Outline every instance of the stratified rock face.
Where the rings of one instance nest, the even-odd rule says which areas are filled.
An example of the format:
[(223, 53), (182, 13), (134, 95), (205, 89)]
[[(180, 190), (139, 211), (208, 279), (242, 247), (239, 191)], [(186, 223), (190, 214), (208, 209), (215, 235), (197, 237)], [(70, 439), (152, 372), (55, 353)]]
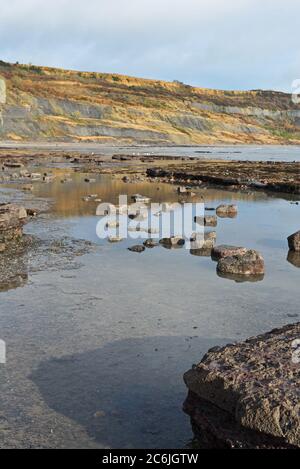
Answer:
[(264, 260), (260, 253), (254, 250), (247, 250), (246, 253), (227, 257), (220, 259), (217, 266), (217, 271), (222, 275), (231, 275), (250, 276), (254, 276), (263, 275), (265, 270)]
[(218, 245), (220, 246), (215, 246), (212, 251), (212, 256), (213, 260), (218, 260), (222, 258), (228, 257), (236, 255), (243, 255), (247, 253), (247, 248), (228, 245)]
[(299, 231), (295, 233), (288, 237), (288, 242), (290, 250), (296, 251), (300, 251), (300, 229)]
[(194, 430), (197, 437), (213, 445), (224, 447), (300, 447), (300, 393), (299, 389), (300, 375), (300, 356), (299, 351), (300, 323), (277, 329), (263, 335), (249, 339), (244, 342), (210, 350), (201, 361), (184, 375), (184, 380), (189, 390), (189, 394), (184, 406), (185, 411), (191, 416)]
[(223, 205), (218, 206), (216, 210), (216, 214), (221, 218), (234, 218), (236, 217), (238, 213), (238, 209), (236, 205), (227, 205), (223, 204)]
[(22, 228), (26, 221), (27, 217), (27, 212), (25, 208), (18, 206), (14, 204), (0, 204), (0, 243), (6, 244), (7, 243), (16, 240), (22, 236)]

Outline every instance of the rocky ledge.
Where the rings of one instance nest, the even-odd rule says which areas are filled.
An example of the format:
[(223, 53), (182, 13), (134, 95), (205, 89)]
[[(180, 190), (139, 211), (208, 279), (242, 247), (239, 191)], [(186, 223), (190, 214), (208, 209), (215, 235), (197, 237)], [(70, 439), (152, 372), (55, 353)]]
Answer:
[(17, 205), (13, 204), (0, 204), (0, 240), (1, 252), (5, 251), (8, 244), (13, 241), (16, 241), (21, 238), (23, 231), (23, 227), (27, 219), (27, 213), (26, 209)]
[(200, 447), (221, 448), (300, 448), (300, 393), (299, 389), (300, 375), (300, 356), (299, 351), (300, 323), (283, 327), (234, 345), (228, 345), (222, 348), (217, 347), (209, 351), (198, 365), (196, 365), (183, 376), (188, 389), (188, 396), (184, 404), (184, 411), (190, 415), (193, 429)]
[[(183, 184), (188, 184), (191, 186), (215, 186), (225, 188), (232, 190), (258, 190), (279, 192), (295, 194), (300, 194), (300, 163), (296, 162), (274, 162), (266, 161), (262, 162), (250, 161), (236, 161), (202, 160), (194, 159), (194, 161), (183, 161), (178, 160), (176, 164), (174, 162), (156, 167), (148, 168), (146, 173), (148, 178), (168, 182)], [(225, 216), (237, 216), (233, 206), (231, 211), (225, 211)], [(224, 216), (224, 207), (219, 207), (220, 216)]]

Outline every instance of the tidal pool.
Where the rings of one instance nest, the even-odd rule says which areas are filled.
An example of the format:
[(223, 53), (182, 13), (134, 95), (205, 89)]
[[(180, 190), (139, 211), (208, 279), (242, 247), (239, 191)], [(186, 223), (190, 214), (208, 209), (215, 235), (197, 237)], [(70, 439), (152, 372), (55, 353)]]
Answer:
[[(288, 257), (287, 236), (299, 229), (299, 205), (291, 204), (289, 198), (279, 195), (268, 196), (262, 192), (236, 193), (210, 189), (196, 193), (210, 208), (222, 203), (237, 203), (239, 210), (237, 219), (218, 218), (217, 243), (240, 245), (259, 250), (265, 258), (266, 274), (263, 281), (239, 283), (216, 276), (216, 264), (208, 257), (193, 256), (186, 248), (169, 250), (159, 246), (139, 254), (128, 251), (127, 247), (139, 241), (129, 239), (113, 245), (96, 237), (95, 203), (81, 200), (87, 195), (96, 194), (105, 202), (116, 202), (119, 194), (139, 193), (151, 197), (153, 202), (169, 202), (179, 200), (172, 186), (145, 182), (131, 185), (109, 176), (95, 176), (96, 183), (86, 184), (82, 173), (72, 173), (72, 182), (61, 184), (59, 178), (52, 184), (36, 183), (32, 197), (53, 199), (51, 216), (39, 218), (26, 226), (26, 232), (43, 238), (85, 240), (93, 242), (92, 249), (71, 262), (58, 252), (58, 261), (47, 268), (47, 255), (40, 252), (37, 260), (32, 252), (28, 260), (28, 281), (22, 288), (11, 289), (0, 293), (0, 338), (6, 342), (7, 362), (0, 367), (0, 446), (4, 448), (16, 447), (103, 448), (184, 448), (192, 438), (189, 418), (181, 411), (186, 392), (181, 376), (194, 363), (198, 362), (210, 347), (242, 339), (299, 320), (299, 265), (292, 255)], [(44, 268), (38, 268), (38, 262), (44, 262)]]

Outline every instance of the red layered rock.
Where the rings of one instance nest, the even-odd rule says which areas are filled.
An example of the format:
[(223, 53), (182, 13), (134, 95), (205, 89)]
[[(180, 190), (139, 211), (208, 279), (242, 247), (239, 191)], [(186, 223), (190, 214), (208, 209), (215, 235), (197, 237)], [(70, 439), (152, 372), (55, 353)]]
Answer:
[(299, 398), (300, 364), (299, 342), (300, 334), (300, 323), (280, 328), (237, 344), (209, 350), (200, 363), (185, 373), (184, 380), (189, 390), (184, 409), (191, 417), (192, 425), (200, 446), (228, 448), (300, 448), (300, 402)]

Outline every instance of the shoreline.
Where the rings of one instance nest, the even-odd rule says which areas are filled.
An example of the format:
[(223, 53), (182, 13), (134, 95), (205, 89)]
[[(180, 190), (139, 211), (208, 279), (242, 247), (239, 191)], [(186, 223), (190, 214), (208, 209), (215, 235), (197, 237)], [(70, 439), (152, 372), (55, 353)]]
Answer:
[(39, 164), (58, 162), (80, 169), (84, 168), (88, 172), (98, 174), (112, 174), (125, 177), (141, 177), (151, 181), (191, 186), (203, 189), (210, 187), (220, 188), (232, 191), (260, 191), (290, 194), (294, 196), (300, 196), (300, 161), (289, 161), (285, 162), (265, 160), (267, 161), (237, 160), (217, 158), (197, 158), (190, 156), (177, 156), (157, 154), (131, 155), (125, 152), (120, 154), (106, 155), (101, 154), (76, 152), (63, 150), (56, 151), (4, 150), (0, 150), (0, 160), (6, 170), (13, 172), (14, 168), (24, 166), (33, 159)]

